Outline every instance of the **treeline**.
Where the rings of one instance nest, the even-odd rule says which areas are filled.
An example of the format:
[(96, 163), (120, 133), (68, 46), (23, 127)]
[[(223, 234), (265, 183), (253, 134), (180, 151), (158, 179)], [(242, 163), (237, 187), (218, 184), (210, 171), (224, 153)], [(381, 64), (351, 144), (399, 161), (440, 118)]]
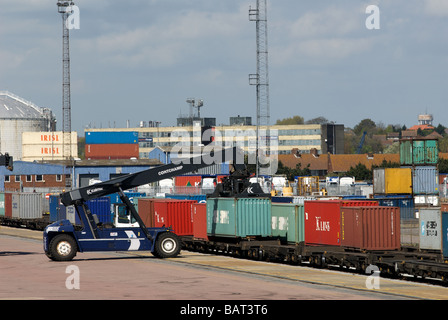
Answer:
[[(390, 145), (385, 143), (381, 136), (386, 136), (394, 132), (401, 139), (403, 131), (407, 130), (406, 125), (394, 124), (386, 125), (380, 122), (376, 123), (370, 119), (363, 119), (353, 128), (345, 127), (345, 139), (344, 154), (354, 154), (358, 151), (364, 132), (366, 133), (361, 150), (361, 154), (370, 153), (399, 153), (399, 141)], [(448, 153), (448, 135), (446, 131), (447, 127), (439, 123), (434, 129), (425, 130), (417, 129), (417, 135), (423, 137), (427, 136), (435, 132), (439, 135), (439, 152)], [(335, 122), (329, 120), (322, 116), (305, 121), (303, 117), (296, 115), (291, 117), (277, 120), (276, 125), (314, 124), (334, 124)]]

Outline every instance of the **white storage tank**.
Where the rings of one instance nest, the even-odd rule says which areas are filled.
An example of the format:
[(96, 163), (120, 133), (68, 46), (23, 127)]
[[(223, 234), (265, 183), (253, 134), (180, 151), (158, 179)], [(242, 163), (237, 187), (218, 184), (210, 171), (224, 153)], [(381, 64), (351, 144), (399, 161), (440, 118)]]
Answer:
[(38, 107), (32, 103), (11, 93), (4, 91), (0, 91), (0, 153), (8, 153), (14, 157), (14, 160), (22, 160), (22, 132), (55, 131), (56, 121), (50, 109)]

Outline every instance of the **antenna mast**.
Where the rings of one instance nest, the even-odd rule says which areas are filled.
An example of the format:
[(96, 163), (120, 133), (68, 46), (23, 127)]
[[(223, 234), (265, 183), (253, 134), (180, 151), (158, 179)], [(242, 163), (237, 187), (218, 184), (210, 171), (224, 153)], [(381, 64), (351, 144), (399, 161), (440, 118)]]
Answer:
[(249, 83), (256, 86), (257, 100), (257, 131), (256, 154), (256, 174), (258, 177), (259, 171), (259, 155), (260, 127), (265, 125), (266, 138), (266, 154), (269, 154), (269, 147), (270, 141), (269, 137), (270, 113), (269, 90), (268, 61), (268, 42), (267, 19), (267, 0), (257, 0), (257, 4), (255, 9), (249, 8), (249, 21), (256, 21), (257, 64), (257, 74), (249, 74)]
[(74, 12), (69, 8), (74, 5), (74, 1), (58, 0), (57, 7), (58, 5), (58, 12), (62, 14), (63, 32), (63, 81), (62, 100), (63, 122), (63, 159), (72, 159), (71, 149), (71, 104), (70, 81), (70, 60), (69, 37), (69, 29), (67, 25), (68, 18)]

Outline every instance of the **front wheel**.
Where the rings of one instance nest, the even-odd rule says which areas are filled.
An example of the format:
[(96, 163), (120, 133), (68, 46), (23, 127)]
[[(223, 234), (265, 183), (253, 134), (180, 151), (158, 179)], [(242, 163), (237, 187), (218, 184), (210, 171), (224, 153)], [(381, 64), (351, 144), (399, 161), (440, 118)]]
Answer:
[(159, 258), (173, 258), (177, 256), (180, 252), (181, 248), (179, 239), (176, 234), (170, 232), (166, 232), (161, 234), (157, 237), (153, 254)]
[(70, 261), (76, 256), (77, 250), (77, 245), (75, 239), (71, 235), (65, 234), (59, 234), (52, 239), (49, 246), (49, 251), (47, 254), (48, 257), (55, 261)]

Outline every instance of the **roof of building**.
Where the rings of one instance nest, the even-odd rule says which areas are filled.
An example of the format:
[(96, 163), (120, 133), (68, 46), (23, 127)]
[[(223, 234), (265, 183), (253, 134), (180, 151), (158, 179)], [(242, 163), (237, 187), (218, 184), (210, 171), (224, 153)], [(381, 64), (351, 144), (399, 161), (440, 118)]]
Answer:
[(5, 91), (0, 91), (0, 118), (12, 119), (32, 119), (45, 118), (44, 111), (48, 109), (41, 108), (30, 102), (9, 92)]
[(425, 124), (421, 124), (423, 125), (415, 125), (408, 129), (409, 130), (413, 130), (417, 131), (418, 129), (425, 130), (429, 130), (436, 129), (433, 126)]
[(374, 165), (379, 166), (383, 161), (397, 163), (400, 161), (399, 154), (325, 154), (317, 156), (310, 154), (303, 154), (299, 156), (292, 154), (286, 155), (279, 155), (278, 160), (282, 162), (286, 167), (294, 168), (300, 163), (302, 168), (309, 167), (310, 170), (316, 170), (332, 172), (346, 172), (360, 163), (365, 165), (369, 169)]
[[(105, 167), (126, 166), (154, 166), (163, 165), (163, 163), (156, 159), (106, 159), (102, 160), (75, 160), (74, 163), (76, 167), (101, 167), (101, 166)], [(69, 160), (44, 160), (43, 162), (39, 161), (34, 161), (37, 163), (41, 163), (63, 165), (67, 167), (73, 166), (73, 161)]]

